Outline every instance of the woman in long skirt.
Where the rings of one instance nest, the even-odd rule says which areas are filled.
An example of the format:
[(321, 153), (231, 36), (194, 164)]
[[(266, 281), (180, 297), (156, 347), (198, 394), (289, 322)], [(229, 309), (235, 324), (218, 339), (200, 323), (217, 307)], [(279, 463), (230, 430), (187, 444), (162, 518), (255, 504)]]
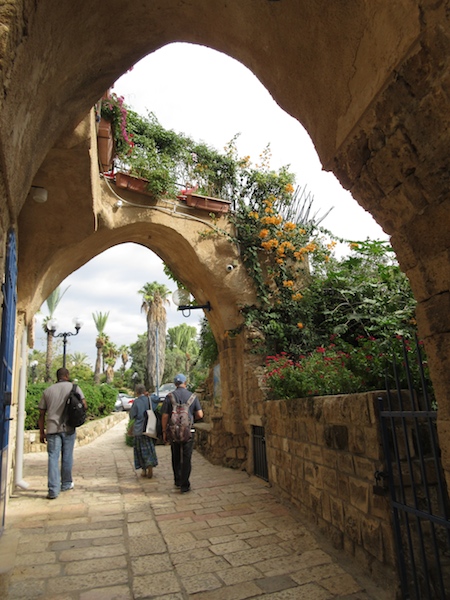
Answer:
[(136, 470), (142, 469), (142, 476), (150, 478), (153, 476), (153, 467), (158, 466), (158, 461), (155, 448), (154, 440), (144, 434), (144, 428), (146, 412), (151, 406), (149, 397), (144, 385), (138, 384), (136, 387), (136, 395), (138, 396), (133, 402), (129, 415), (130, 420), (134, 418), (134, 465)]

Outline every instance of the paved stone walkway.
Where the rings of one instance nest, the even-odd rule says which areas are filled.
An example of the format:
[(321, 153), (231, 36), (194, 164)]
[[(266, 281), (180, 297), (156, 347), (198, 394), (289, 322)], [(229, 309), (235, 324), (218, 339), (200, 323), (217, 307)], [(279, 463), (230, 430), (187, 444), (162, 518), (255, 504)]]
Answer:
[(278, 501), (266, 482), (242, 472), (211, 465), (198, 453), (194, 452), (190, 494), (181, 494), (172, 484), (169, 447), (157, 446), (159, 462), (152, 480), (141, 478), (133, 469), (132, 450), (124, 444), (125, 423), (121, 422), (89, 445), (75, 449), (74, 490), (62, 493), (56, 500), (46, 500), (46, 453), (25, 455), (24, 478), (31, 486), (18, 492), (8, 503), (6, 530), (19, 538), (9, 585), (9, 599), (74, 600), (129, 600), (149, 598), (161, 600), (240, 600), (263, 597), (267, 600), (327, 600), (331, 599), (378, 600), (392, 597), (359, 574), (355, 565), (342, 553), (338, 554), (307, 526), (295, 509)]

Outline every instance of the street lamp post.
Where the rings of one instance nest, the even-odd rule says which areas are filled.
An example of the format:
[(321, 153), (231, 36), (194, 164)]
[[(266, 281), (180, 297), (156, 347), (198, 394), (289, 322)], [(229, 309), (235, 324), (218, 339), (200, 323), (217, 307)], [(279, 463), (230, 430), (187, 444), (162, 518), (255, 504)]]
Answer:
[(136, 387), (137, 382), (139, 379), (139, 374), (136, 372), (135, 371), (131, 377), (131, 378), (133, 382), (133, 386), (134, 392)]
[(36, 381), (36, 370), (38, 365), (38, 361), (37, 360), (33, 360), (30, 364), (31, 370), (32, 379), (32, 383), (35, 383)]
[(56, 320), (52, 319), (47, 324), (47, 329), (54, 338), (63, 338), (63, 368), (67, 367), (66, 366), (66, 351), (67, 337), (76, 336), (83, 324), (81, 320), (77, 317), (72, 320), (75, 326), (75, 333), (71, 332), (64, 332), (57, 334), (55, 333), (58, 326)]

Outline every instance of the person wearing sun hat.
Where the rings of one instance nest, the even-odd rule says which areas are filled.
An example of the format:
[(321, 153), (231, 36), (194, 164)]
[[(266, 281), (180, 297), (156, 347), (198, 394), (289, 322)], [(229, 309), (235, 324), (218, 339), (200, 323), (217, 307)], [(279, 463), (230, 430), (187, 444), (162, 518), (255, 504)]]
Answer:
[[(189, 406), (189, 414), (192, 425), (197, 420), (203, 418), (203, 412), (198, 397), (191, 393), (186, 387), (186, 376), (180, 373), (175, 376), (174, 381), (176, 388), (171, 394), (167, 394), (162, 407), (162, 427), (164, 443), (167, 443), (167, 429), (172, 411), (173, 406), (172, 397), (177, 404), (187, 404), (193, 395), (194, 397)], [(171, 442), (172, 465), (175, 486), (180, 488), (181, 493), (185, 493), (190, 491), (190, 485), (191, 463), (194, 440), (192, 436), (188, 442)]]

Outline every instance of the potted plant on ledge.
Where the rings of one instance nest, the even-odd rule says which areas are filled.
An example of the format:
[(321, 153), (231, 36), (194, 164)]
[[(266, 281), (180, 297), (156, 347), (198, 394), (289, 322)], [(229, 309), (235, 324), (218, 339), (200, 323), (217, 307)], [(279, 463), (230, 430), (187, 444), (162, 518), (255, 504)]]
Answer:
[(99, 121), (97, 133), (99, 160), (103, 173), (113, 170), (114, 159), (116, 156), (123, 155), (129, 152), (132, 146), (132, 141), (126, 130), (127, 114), (127, 110), (125, 106), (123, 97), (119, 97), (108, 90), (101, 99), (98, 111), (97, 119)]
[(122, 188), (156, 197), (164, 195), (176, 196), (177, 190), (174, 180), (174, 172), (177, 164), (162, 146), (158, 145), (154, 129), (162, 129), (156, 120), (151, 114), (147, 119), (126, 108), (123, 97), (107, 92), (101, 101), (100, 109), (99, 140), (99, 154), (104, 145), (103, 136), (112, 135), (114, 164), (110, 166), (111, 160), (101, 154), (100, 161), (103, 166), (109, 166), (108, 170), (103, 167), (103, 172), (110, 170), (117, 186)]

